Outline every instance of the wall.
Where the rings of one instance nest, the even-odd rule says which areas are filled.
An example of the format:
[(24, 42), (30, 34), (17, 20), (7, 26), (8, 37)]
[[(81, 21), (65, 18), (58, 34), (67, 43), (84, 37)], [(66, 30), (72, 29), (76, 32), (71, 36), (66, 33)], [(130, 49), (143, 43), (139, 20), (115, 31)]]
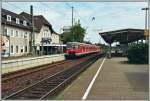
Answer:
[(65, 54), (58, 54), (60, 55), (56, 54), (58, 55), (50, 55), (37, 57), (31, 58), (18, 59), (14, 60), (2, 61), (2, 74), (5, 73), (12, 72), (18, 70), (29, 68), (41, 65), (48, 64), (53, 62), (65, 60), (64, 55)]
[[(29, 51), (29, 37), (30, 31), (29, 30), (25, 30), (20, 28), (14, 27), (12, 26), (2, 25), (2, 33), (4, 33), (4, 29), (7, 29), (7, 34), (9, 37), (8, 36), (9, 40), (10, 44), (9, 42), (10, 53), (10, 56), (20, 56), (28, 53)], [(13, 45), (13, 53), (11, 53), (11, 45)], [(16, 51), (16, 46), (18, 46), (18, 54)], [(25, 46), (27, 46), (27, 52), (25, 52)], [(27, 31), (27, 37), (25, 38), (24, 36)], [(16, 36), (16, 31), (18, 31), (18, 36)], [(11, 30), (13, 30), (13, 35), (11, 34)], [(23, 52), (21, 52), (21, 49), (23, 49)]]
[(40, 29), (40, 33), (35, 33), (35, 43), (36, 45), (40, 45), (41, 43), (42, 38), (44, 38), (48, 37), (52, 39), (51, 45), (52, 44), (59, 44), (59, 35), (52, 33), (51, 32), (48, 26), (42, 26), (41, 31)]
[(60, 39), (59, 35), (53, 33), (52, 36), (52, 43), (55, 44), (60, 44), (60, 40), (59, 37)]

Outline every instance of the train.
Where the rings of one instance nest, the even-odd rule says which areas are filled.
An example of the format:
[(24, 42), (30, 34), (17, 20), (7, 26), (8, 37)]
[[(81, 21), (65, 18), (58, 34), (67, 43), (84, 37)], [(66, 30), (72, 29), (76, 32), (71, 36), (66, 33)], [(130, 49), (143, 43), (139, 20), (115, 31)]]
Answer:
[(66, 44), (66, 48), (65, 57), (66, 59), (71, 58), (75, 58), (83, 56), (94, 53), (100, 52), (101, 51), (100, 46), (96, 46), (96, 45), (89, 44), (77, 42), (69, 42)]

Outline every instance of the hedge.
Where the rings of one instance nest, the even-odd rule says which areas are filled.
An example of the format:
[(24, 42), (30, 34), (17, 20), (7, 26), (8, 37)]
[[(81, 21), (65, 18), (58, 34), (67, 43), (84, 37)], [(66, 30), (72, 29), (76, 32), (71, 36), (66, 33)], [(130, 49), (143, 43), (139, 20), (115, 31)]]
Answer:
[(130, 45), (129, 45), (128, 49), (128, 53), (127, 57), (130, 63), (148, 63), (148, 55), (149, 57), (148, 52), (148, 43), (140, 43), (136, 44), (138, 43), (134, 43)]

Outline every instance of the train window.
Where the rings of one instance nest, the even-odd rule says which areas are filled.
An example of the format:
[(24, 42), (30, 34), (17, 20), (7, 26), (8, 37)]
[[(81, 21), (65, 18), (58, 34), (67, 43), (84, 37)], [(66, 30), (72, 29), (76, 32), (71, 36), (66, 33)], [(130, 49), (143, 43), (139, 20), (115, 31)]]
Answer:
[(71, 44), (67, 43), (67, 49), (72, 47)]
[(68, 48), (73, 49), (77, 49), (78, 48), (78, 44), (74, 43), (67, 43), (67, 50)]

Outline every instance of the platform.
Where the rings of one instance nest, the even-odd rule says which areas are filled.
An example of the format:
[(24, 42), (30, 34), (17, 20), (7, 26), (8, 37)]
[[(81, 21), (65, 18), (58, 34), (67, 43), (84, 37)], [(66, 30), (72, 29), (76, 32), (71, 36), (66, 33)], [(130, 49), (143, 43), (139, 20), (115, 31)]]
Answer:
[(29, 68), (37, 66), (46, 64), (54, 62), (60, 61), (65, 59), (64, 54), (56, 54), (54, 55), (48, 55), (36, 57), (29, 57), (21, 58), (17, 59), (9, 60), (2, 61), (2, 74), (5, 73), (12, 72), (17, 70)]
[[(103, 64), (98, 75), (95, 80), (95, 81), (88, 92), (88, 94), (86, 98), (84, 99), (91, 100), (144, 100), (148, 99), (148, 89), (149, 91), (148, 84), (148, 76), (149, 78), (148, 71), (148, 64), (141, 65), (135, 64), (128, 64), (127, 62), (127, 58), (121, 57), (114, 57), (110, 59), (106, 59)], [(87, 89), (88, 89), (91, 82), (97, 71), (101, 65), (103, 60), (103, 58), (101, 58), (90, 67), (84, 72), (75, 80), (64, 90), (54, 99), (61, 100), (81, 100), (85, 94), (85, 91), (87, 94)]]

